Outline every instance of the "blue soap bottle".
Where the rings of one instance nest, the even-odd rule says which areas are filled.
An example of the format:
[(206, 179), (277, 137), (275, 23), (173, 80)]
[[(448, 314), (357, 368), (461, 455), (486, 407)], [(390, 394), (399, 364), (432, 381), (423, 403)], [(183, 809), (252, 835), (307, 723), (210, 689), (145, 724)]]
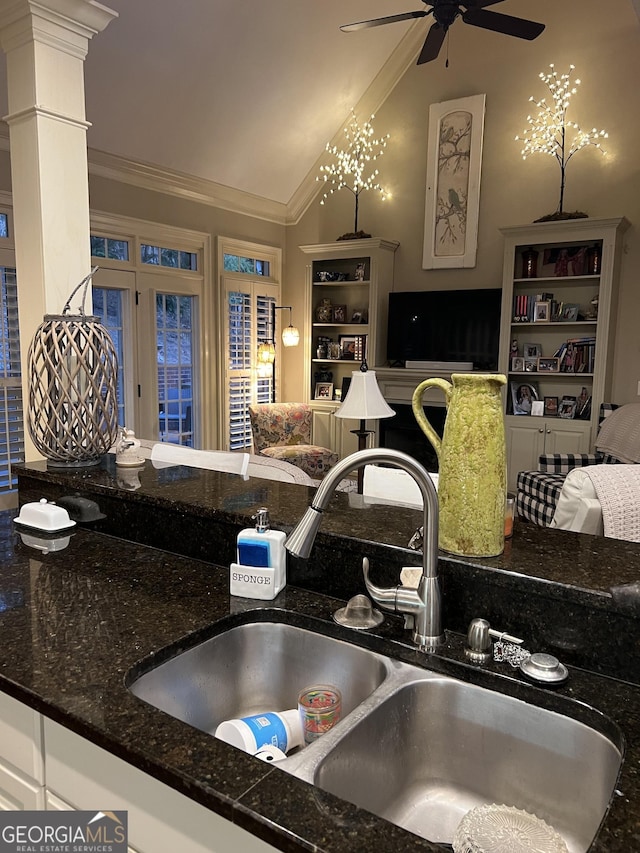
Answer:
[(284, 546), (286, 535), (283, 531), (271, 530), (268, 509), (263, 507), (251, 518), (255, 520), (255, 527), (241, 530), (237, 538), (237, 562), (231, 565), (230, 594), (249, 598), (272, 599), (286, 586), (286, 552)]

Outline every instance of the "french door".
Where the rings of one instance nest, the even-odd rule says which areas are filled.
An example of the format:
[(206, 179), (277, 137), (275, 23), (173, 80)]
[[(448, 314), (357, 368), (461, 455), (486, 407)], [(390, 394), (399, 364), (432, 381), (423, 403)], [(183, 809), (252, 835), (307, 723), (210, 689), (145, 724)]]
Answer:
[(199, 378), (199, 288), (181, 279), (179, 275), (151, 274), (100, 268), (93, 279), (93, 310), (108, 330), (113, 340), (119, 359), (118, 393), (119, 425), (134, 428), (139, 437), (197, 447), (199, 439), (200, 407)]

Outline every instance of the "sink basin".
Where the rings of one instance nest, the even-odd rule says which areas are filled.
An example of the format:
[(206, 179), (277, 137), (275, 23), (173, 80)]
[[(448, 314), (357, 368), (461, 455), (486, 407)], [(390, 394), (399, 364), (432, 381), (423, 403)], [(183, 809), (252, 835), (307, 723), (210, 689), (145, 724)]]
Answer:
[(343, 733), (316, 767), (313, 780), (317, 786), (434, 842), (451, 843), (456, 827), (468, 809), (487, 803), (509, 804), (533, 813), (553, 826), (563, 837), (571, 853), (587, 851), (608, 806), (621, 762), (621, 754), (611, 741), (595, 730), (571, 718), (486, 689), (447, 678), (435, 677), (403, 685)]
[(337, 639), (287, 624), (267, 622), (253, 622), (234, 627), (176, 655), (147, 672), (133, 679), (128, 686), (131, 692), (142, 700), (203, 731), (213, 734), (221, 721), (269, 710), (279, 711), (296, 708), (299, 691), (312, 683), (329, 683), (339, 688), (342, 694), (342, 718), (346, 716), (381, 684), (386, 674), (385, 658)]
[(189, 648), (168, 648), (139, 665), (129, 678), (128, 688), (140, 699), (213, 736), (219, 722), (263, 711), (295, 709), (299, 692), (312, 683), (331, 683), (342, 691), (343, 717), (335, 727), (308, 746), (294, 750), (277, 767), (315, 786), (318, 796), (330, 801), (333, 794), (435, 843), (450, 844), (461, 818), (473, 807), (494, 802), (523, 809), (544, 819), (562, 835), (571, 853), (587, 852), (610, 802), (621, 763), (620, 738), (615, 726), (595, 711), (563, 697), (532, 688), (531, 702), (410, 664), (301, 627), (273, 621), (241, 623), (207, 638)]

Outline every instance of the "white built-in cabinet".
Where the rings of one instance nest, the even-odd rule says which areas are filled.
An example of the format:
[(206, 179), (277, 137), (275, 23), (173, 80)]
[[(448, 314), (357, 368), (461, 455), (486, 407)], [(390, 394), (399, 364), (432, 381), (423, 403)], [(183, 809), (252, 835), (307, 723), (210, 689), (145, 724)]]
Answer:
[(0, 693), (0, 810), (7, 810), (128, 810), (129, 853), (156, 853), (169, 850), (187, 853), (273, 853), (275, 848), (147, 774), (5, 694)]
[[(313, 443), (335, 450), (341, 458), (357, 450), (357, 439), (351, 431), (359, 427), (358, 421), (336, 419), (334, 414), (341, 402), (333, 398), (336, 390), (342, 391), (343, 381), (361, 366), (360, 351), (370, 367), (386, 361), (386, 313), (389, 293), (393, 286), (394, 255), (399, 243), (376, 238), (299, 246), (310, 258), (306, 269), (304, 350), (305, 396), (313, 409)], [(346, 343), (341, 354), (317, 353), (321, 339), (328, 339), (334, 344)], [(317, 381), (331, 381), (333, 393), (329, 399), (316, 399)], [(346, 357), (350, 352), (347, 344), (358, 338), (358, 347), (354, 357)], [(330, 315), (319, 311), (321, 304), (332, 306)], [(332, 374), (328, 380), (322, 374)], [(376, 424), (367, 424), (372, 429)]]
[(0, 810), (6, 811), (19, 810), (39, 810), (44, 808), (45, 797), (44, 790), (45, 780), (42, 744), (42, 716), (11, 697), (0, 693)]
[[(504, 397), (509, 489), (515, 489), (518, 471), (537, 469), (541, 453), (579, 453), (592, 451), (597, 431), (600, 404), (611, 401), (614, 334), (616, 319), (617, 293), (623, 234), (629, 224), (625, 218), (605, 219), (585, 218), (503, 228), (504, 248), (499, 369), (508, 379)], [(535, 398), (543, 402), (557, 398), (560, 410), (562, 399), (580, 399), (584, 393), (589, 399), (589, 407), (582, 417), (563, 418), (557, 415), (534, 416), (516, 413), (518, 390), (523, 385), (529, 386)], [(576, 341), (571, 350), (582, 353), (570, 370), (553, 370), (553, 359), (566, 342)], [(536, 297), (551, 294), (549, 308), (535, 309)], [(534, 348), (539, 355), (530, 356)]]

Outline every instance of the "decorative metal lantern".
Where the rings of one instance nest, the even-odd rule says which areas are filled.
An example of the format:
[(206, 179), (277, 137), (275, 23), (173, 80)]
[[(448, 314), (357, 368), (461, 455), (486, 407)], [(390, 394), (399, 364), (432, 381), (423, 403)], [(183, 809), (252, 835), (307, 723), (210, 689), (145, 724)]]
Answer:
[[(52, 466), (87, 466), (97, 464), (114, 443), (118, 433), (117, 380), (117, 354), (109, 334), (97, 317), (85, 314), (84, 305), (89, 283), (99, 267), (95, 267), (72, 292), (60, 315), (45, 315), (43, 322), (36, 331), (28, 352), (29, 393), (28, 430), (34, 445), (47, 459)], [(68, 315), (71, 299), (84, 286), (80, 315)]]

